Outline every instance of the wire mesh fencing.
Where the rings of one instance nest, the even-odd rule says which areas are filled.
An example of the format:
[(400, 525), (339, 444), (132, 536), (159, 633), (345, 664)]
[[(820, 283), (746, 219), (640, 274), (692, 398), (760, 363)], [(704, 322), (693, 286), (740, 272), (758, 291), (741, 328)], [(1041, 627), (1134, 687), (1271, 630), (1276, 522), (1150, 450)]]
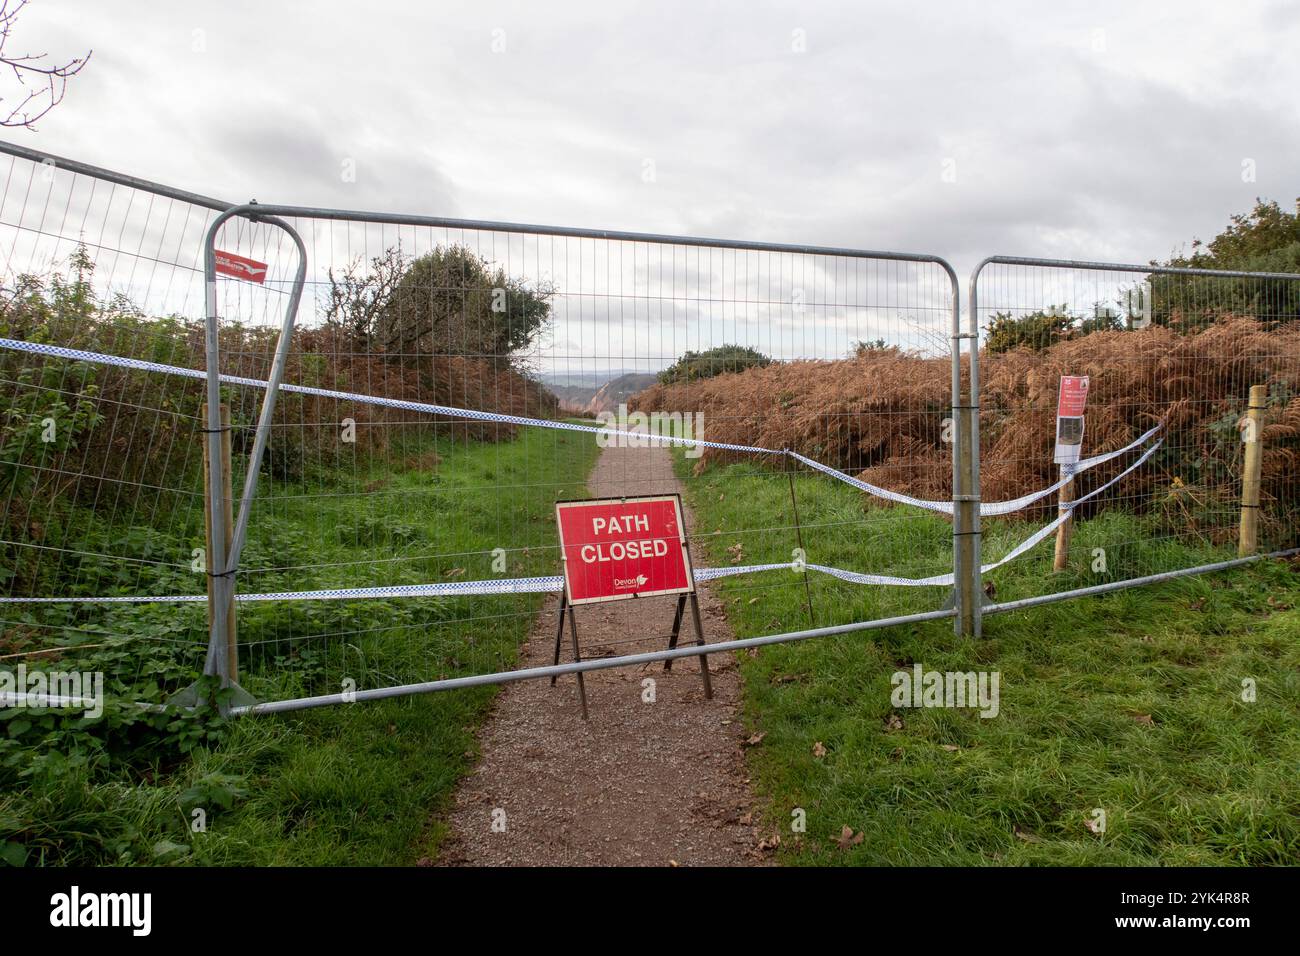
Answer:
[[(294, 224), (309, 249), (308, 312), (300, 316), (287, 380), (319, 391), (278, 404), (270, 462), (289, 466), (264, 486), (251, 526), (268, 535), (267, 560), (243, 563), (241, 593), (347, 592), (241, 605), (239, 644), (274, 655), (276, 678), (307, 657), (300, 694), (406, 685), (516, 669), (520, 637), (554, 629), (561, 560), (554, 532), (554, 503), (565, 499), (663, 494), (700, 468), (725, 469), (730, 492), (742, 503), (755, 487), (778, 488), (784, 502), (792, 473), (810, 471), (788, 455), (782, 422), (800, 387), (797, 378), (781, 390), (783, 406), (744, 395), (699, 395), (691, 387), (732, 373), (828, 362), (866, 351), (924, 350), (948, 379), (953, 287), (943, 265), (917, 257), (389, 216), (267, 207)], [(774, 522), (767, 513), (741, 510), (723, 527), (687, 526), (702, 574), (716, 556), (717, 537), (726, 538), (725, 571), (752, 576), (752, 597), (770, 589), (862, 592), (861, 586), (795, 568), (802, 531), (794, 522), (795, 497)], [(859, 469), (863, 431), (890, 432), (881, 415), (842, 407), (818, 411), (802, 424), (801, 446), (840, 469)], [(882, 570), (944, 574), (951, 565), (945, 521), (920, 512), (871, 555)], [(810, 517), (803, 564), (816, 563), (819, 536), (852, 539), (869, 519), (861, 508)], [(888, 414), (918, 418), (933, 444), (940, 447), (949, 397), (942, 390), (917, 409), (895, 407)], [(625, 633), (583, 645), (583, 655), (609, 659), (644, 647), (646, 633)], [(645, 632), (663, 634), (674, 612), (671, 598), (641, 601)], [(825, 623), (854, 620), (856, 607), (829, 595)], [(387, 588), (382, 597), (356, 595), (363, 588)], [(263, 699), (274, 695), (248, 681), (246, 687)]]
[[(774, 629), (853, 622), (887, 607), (933, 608), (951, 582), (950, 527), (941, 507), (951, 491), (950, 331), (956, 302), (951, 270), (934, 257), (266, 207), (262, 217), (279, 212), (305, 241), (309, 269), (237, 572), (238, 683), (262, 701), (508, 671), (518, 666), (518, 641), (554, 615), (560, 565), (552, 510), (557, 499), (661, 493), (705, 470), (742, 504), (750, 495), (777, 496), (777, 510), (738, 509), (717, 527), (688, 526), (699, 569), (746, 575), (745, 600), (797, 593), (800, 617), (773, 621)], [(159, 194), (125, 176), (113, 180), (12, 154), (1, 226), (9, 235), (5, 311), (8, 485), (4, 650), (17, 659), (77, 649), (122, 651), (119, 691), (158, 701), (197, 674), (205, 645), (203, 237), (224, 203)], [(232, 494), (238, 499), (296, 262), (290, 234), (240, 215), (220, 228), (215, 246), (265, 274), (215, 277), (222, 402), (229, 414)], [(903, 505), (886, 535), (873, 509), (810, 490), (857, 473), (886, 489), (899, 456), (924, 445), (929, 457), (923, 491), (938, 496), (939, 511)], [(809, 372), (845, 362), (883, 374), (906, 353), (933, 373), (908, 400), (876, 401), (852, 372), (829, 404)], [(874, 604), (869, 586), (819, 569), (935, 580), (911, 603)], [(741, 370), (777, 376), (740, 393), (712, 386)], [(876, 537), (861, 560), (830, 568), (863, 534)], [(636, 635), (586, 649), (606, 658), (632, 649)], [(50, 446), (33, 429), (52, 418), (67, 444)], [(144, 644), (166, 644), (170, 662), (161, 670)], [(50, 471), (75, 484), (20, 485)], [(45, 529), (58, 529), (58, 546), (44, 544)]]
[[(1061, 491), (1018, 516), (990, 520), (983, 529), (985, 560), (1024, 534), (1024, 519), (1063, 521), (1050, 543), (1021, 559), (1043, 572), (1033, 586), (1046, 593), (1165, 573), (1237, 557), (1242, 518), (1243, 468), (1247, 443), (1259, 440), (1263, 451), (1259, 549), (1272, 552), (1296, 546), (1294, 467), (1300, 361), (1293, 334), (1300, 314), (1300, 276), (993, 257), (977, 271), (971, 302), (982, 332), (980, 474), (984, 499), (1067, 480)], [(1071, 480), (1071, 465), (1055, 463), (1061, 376), (1088, 376), (1081, 453), (1083, 458), (1133, 448)], [(1263, 386), (1268, 396), (1256, 426), (1248, 416), (1251, 386)], [(999, 592), (993, 575), (994, 600), (1025, 598), (1024, 585)]]
[[(979, 632), (975, 595), (996, 603), (1212, 564), (1234, 554), (1241, 511), (1242, 421), (1250, 385), (1268, 386), (1256, 429), (1263, 444), (1260, 545), (1270, 551), (1295, 545), (1293, 456), (1300, 429), (1300, 362), (1287, 340), (1300, 306), (1297, 278), (993, 258), (976, 273), (964, 332), (955, 274), (935, 256), (276, 206), (243, 207), (5, 145), (0, 150), (3, 301), (0, 305), (0, 668), (49, 660), (107, 673), (110, 694), (152, 704), (170, 699), (204, 672), (233, 677), (266, 711), (541, 676), (520, 654), (521, 641), (557, 633), (563, 583), (556, 502), (683, 493), (695, 578), (738, 610), (755, 608), (757, 637), (737, 647), (955, 616), (960, 633)], [(638, 598), (636, 615), (583, 646), (584, 668), (648, 663), (683, 613), (671, 596)], [(1090, 385), (1077, 464), (1055, 464), (1060, 379), (1087, 375)], [(235, 582), (229, 658), (217, 638), (223, 581)], [(230, 575), (223, 573), (219, 525), (247, 528)], [(286, 314), (293, 318), (280, 387), (272, 387)], [(213, 274), (206, 282), (205, 236), (215, 228)], [(247, 514), (239, 520), (240, 489), (256, 484)], [(204, 505), (231, 498), (232, 521)]]
[[(113, 662), (111, 691), (158, 701), (161, 686), (194, 679), (208, 638), (203, 607), (127, 602), (126, 598), (202, 591), (205, 587), (201, 434), (202, 377), (190, 379), (6, 348), (0, 351), (0, 500), (0, 592), (11, 598), (114, 597), (115, 603), (3, 604), (0, 608), (0, 664), (47, 663), (82, 655)], [(201, 369), (203, 297), (201, 238), (220, 204), (149, 192), (18, 153), (0, 159), (0, 253), (4, 260), (0, 336), (32, 345), (52, 345)], [(149, 677), (154, 672), (168, 675), (160, 686)]]

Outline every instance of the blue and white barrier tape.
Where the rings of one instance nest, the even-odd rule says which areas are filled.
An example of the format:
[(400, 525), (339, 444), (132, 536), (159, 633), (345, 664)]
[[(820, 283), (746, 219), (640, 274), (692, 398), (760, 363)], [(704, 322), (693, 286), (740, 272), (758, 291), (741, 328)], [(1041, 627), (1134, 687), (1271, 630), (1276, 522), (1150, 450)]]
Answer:
[[(281, 384), (282, 391), (436, 415), (494, 423), (565, 430), (615, 437), (744, 453), (778, 455), (790, 457), (820, 472), (881, 499), (950, 515), (954, 511), (952, 501), (930, 501), (888, 490), (853, 477), (787, 449), (778, 450), (668, 435), (650, 435), (594, 426), (458, 408), (291, 384)], [(46, 344), (0, 338), (0, 348), (32, 354), (206, 380), (204, 371)], [(1163, 426), (1157, 425), (1123, 448), (1081, 461), (1066, 475), (1049, 487), (1011, 501), (982, 503), (980, 509), (981, 516), (997, 516), (1020, 510), (1058, 490), (1073, 477), (1130, 451), (1143, 444)], [(223, 374), (219, 379), (224, 383), (265, 389), (268, 383), (262, 380)]]
[[(541, 576), (537, 577), (362, 588), (237, 594), (236, 600), (242, 602), (378, 599), (412, 597), (438, 597), (556, 592), (563, 588), (563, 576)], [(1059, 516), (1019, 544), (998, 561), (982, 566), (982, 572), (987, 573), (1017, 558), (1051, 535), (1069, 516), (1076, 507), (1116, 484), (1147, 461), (1164, 441), (1159, 440), (1124, 471), (1098, 488), (1062, 506)], [(810, 563), (803, 567), (855, 584), (886, 586), (951, 586), (955, 581), (952, 573), (923, 578), (868, 574)], [(42, 598), (0, 597), (0, 604), (33, 604), (198, 603), (207, 601), (207, 594), (166, 596), (133, 596)], [(695, 581), (700, 582), (741, 574), (796, 569), (790, 562), (758, 565), (699, 568), (694, 571)]]

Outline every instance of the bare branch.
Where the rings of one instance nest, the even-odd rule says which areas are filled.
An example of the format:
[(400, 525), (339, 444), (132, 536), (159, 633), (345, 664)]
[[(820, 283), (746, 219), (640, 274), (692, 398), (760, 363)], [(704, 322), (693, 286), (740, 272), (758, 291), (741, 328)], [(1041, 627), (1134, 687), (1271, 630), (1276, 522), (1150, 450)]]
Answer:
[[(0, 108), (0, 126), (34, 128), (34, 124), (48, 113), (63, 100), (69, 79), (81, 72), (90, 59), (93, 51), (62, 64), (46, 64), (48, 53), (7, 56), (5, 50), (18, 17), (29, 0), (0, 0), (0, 63), (9, 69), (23, 94), (16, 105)], [(0, 95), (0, 103), (10, 97)]]
[(342, 327), (359, 341), (366, 341), (374, 334), (379, 318), (407, 270), (408, 258), (397, 247), (390, 247), (380, 255), (372, 258), (369, 270), (365, 269), (359, 257), (348, 263), (337, 277), (332, 268), (328, 270), (330, 289), (326, 315), (327, 321)]

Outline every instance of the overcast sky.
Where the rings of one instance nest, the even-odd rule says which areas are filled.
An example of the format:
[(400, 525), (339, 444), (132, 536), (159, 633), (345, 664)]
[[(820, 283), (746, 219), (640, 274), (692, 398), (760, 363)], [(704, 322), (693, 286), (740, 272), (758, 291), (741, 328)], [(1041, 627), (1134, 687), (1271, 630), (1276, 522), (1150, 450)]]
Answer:
[(7, 137), (62, 155), (226, 199), (334, 206), (473, 218), (933, 253), (948, 258), (964, 278), (979, 259), (992, 253), (1145, 262), (1186, 248), (1192, 237), (1210, 238), (1259, 195), (1291, 207), (1300, 191), (1300, 4), (1281, 2), (896, 3), (469, 3), (203, 2), (32, 0), (5, 52), (46, 52), (63, 59), (94, 49), (93, 60), (37, 131), (7, 130)]
[[(1148, 261), (1166, 255), (1193, 236), (1210, 237), (1258, 194), (1291, 204), (1300, 192), (1300, 5), (1286, 2), (888, 3), (593, 3), (191, 2), (34, 0), (12, 44), (66, 58), (93, 46), (95, 58), (37, 132), (8, 135), (53, 152), (219, 196), (623, 229), (933, 252), (950, 258), (961, 272), (992, 252)], [(343, 181), (346, 161), (355, 163), (355, 182)]]

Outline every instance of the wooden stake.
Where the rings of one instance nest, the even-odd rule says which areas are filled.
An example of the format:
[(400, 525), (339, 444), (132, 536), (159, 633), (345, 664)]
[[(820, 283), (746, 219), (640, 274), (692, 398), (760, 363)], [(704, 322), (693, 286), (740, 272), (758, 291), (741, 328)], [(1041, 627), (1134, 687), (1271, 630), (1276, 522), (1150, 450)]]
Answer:
[[(210, 467), (210, 457), (209, 442), (206, 434), (201, 434), (203, 473), (203, 491), (205, 518), (205, 562), (208, 606), (209, 632), (213, 623), (213, 567), (212, 562), (213, 548)], [(199, 417), (205, 429), (208, 427), (207, 402), (200, 405)]]
[[(233, 538), (233, 496), (231, 422), (229, 407), (223, 404), (218, 407), (222, 430), (221, 444), (222, 467), (224, 479), (223, 490), (223, 510), (225, 518), (225, 553), (229, 554)], [(206, 558), (208, 574), (207, 591), (211, 608), (213, 584), (211, 573), (215, 570), (212, 565), (212, 504), (210, 496), (210, 458), (208, 442), (204, 440), (203, 447)], [(231, 682), (237, 680), (238, 658), (236, 621), (233, 591), (227, 613), (227, 660)], [(207, 407), (205, 402), (201, 407), (200, 416), (202, 421), (207, 422)]]
[(1239, 557), (1246, 557), (1256, 553), (1263, 445), (1261, 432), (1262, 424), (1262, 412), (1267, 404), (1267, 385), (1255, 385), (1250, 388), (1246, 427), (1243, 436), (1245, 446), (1242, 483), (1242, 499), (1239, 534)]
[[(1072, 535), (1073, 516), (1071, 513), (1058, 528), (1055, 548), (1054, 565), (1054, 571), (1064, 571), (1068, 565), (1070, 544)], [(1059, 489), (1058, 500), (1060, 505), (1066, 505), (1073, 500), (1073, 476)], [(1061, 465), (1061, 473), (1063, 478), (1068, 466)]]

